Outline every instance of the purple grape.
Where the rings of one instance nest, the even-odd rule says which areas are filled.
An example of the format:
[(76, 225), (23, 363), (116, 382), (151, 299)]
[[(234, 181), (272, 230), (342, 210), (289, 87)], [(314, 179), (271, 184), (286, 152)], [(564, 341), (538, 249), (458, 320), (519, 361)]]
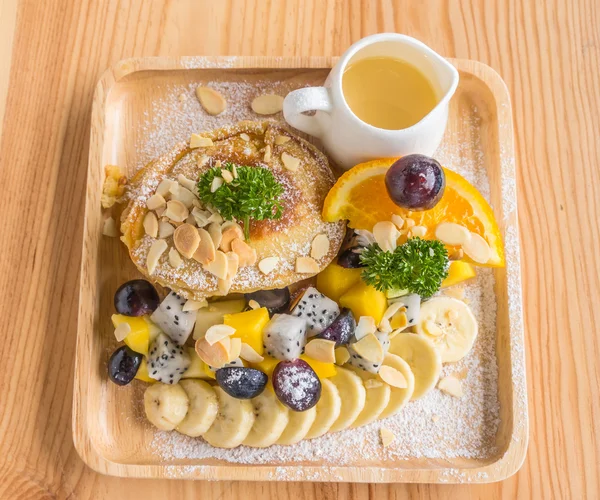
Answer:
[(255, 300), (262, 307), (266, 307), (271, 315), (285, 311), (290, 300), (290, 293), (287, 287), (282, 289), (262, 290), (246, 294), (245, 295), (246, 301)]
[(114, 296), (114, 306), (118, 313), (128, 316), (140, 316), (151, 313), (158, 308), (160, 301), (159, 295), (153, 285), (147, 281), (142, 279), (128, 281), (119, 287)]
[(256, 369), (243, 367), (225, 367), (217, 370), (215, 374), (217, 383), (226, 393), (235, 398), (240, 399), (250, 399), (255, 397), (262, 393), (268, 381), (268, 376), (261, 371)]
[(132, 350), (127, 346), (120, 346), (111, 356), (108, 363), (108, 374), (111, 381), (118, 385), (124, 386), (128, 384), (134, 379), (143, 358), (143, 355)]
[(342, 252), (338, 257), (337, 263), (342, 267), (347, 268), (357, 268), (364, 267), (360, 260), (360, 254), (355, 251), (361, 247), (352, 247)]
[(315, 337), (321, 339), (330, 340), (336, 342), (336, 347), (349, 344), (351, 338), (354, 334), (356, 327), (356, 322), (350, 309), (343, 308), (340, 313), (332, 323), (324, 330)]
[(272, 375), (272, 380), (275, 393), (280, 401), (291, 410), (301, 412), (309, 409), (316, 405), (320, 398), (321, 392), (321, 383), (318, 377), (309, 364), (299, 358), (292, 361), (281, 361), (275, 368)]
[(389, 195), (394, 203), (403, 208), (413, 210), (425, 210), (433, 208), (439, 201), (443, 194), (446, 182), (444, 172), (441, 166), (435, 159), (419, 154), (413, 154), (398, 159), (388, 170), (385, 177), (386, 187)]

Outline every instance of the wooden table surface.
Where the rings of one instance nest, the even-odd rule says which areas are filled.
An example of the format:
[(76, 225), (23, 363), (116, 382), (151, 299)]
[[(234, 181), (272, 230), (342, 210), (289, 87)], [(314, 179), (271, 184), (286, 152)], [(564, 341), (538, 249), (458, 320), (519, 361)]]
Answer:
[[(314, 0), (112, 1), (0, 0), (0, 186), (3, 223), (0, 239), (0, 383), (0, 499), (41, 498), (252, 498), (345, 499), (388, 498), (575, 499), (600, 498), (600, 423), (600, 312), (600, 119), (600, 5), (597, 0), (474, 0), (470, 1)], [(522, 248), (531, 433), (528, 456), (520, 472), (502, 483), (483, 485), (368, 485), (297, 483), (235, 483), (129, 480), (100, 476), (84, 466), (74, 449), (71, 436), (71, 408), (82, 227), (92, 93), (102, 71), (120, 59), (134, 56), (223, 55), (339, 55), (356, 39), (384, 30), (414, 35), (445, 56), (474, 59), (487, 63), (501, 73), (512, 95), (515, 125)]]

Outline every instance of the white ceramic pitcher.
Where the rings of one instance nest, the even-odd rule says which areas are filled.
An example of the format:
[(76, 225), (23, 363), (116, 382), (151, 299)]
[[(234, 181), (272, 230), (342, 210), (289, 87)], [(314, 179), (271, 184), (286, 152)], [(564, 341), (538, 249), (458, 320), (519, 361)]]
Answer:
[[(330, 73), (323, 87), (312, 87), (299, 89), (288, 94), (283, 105), (284, 118), (289, 124), (299, 130), (320, 139), (328, 153), (341, 168), (348, 169), (361, 162), (376, 158), (398, 156), (414, 153), (421, 153), (431, 157), (441, 142), (447, 122), (449, 101), (457, 87), (459, 78), (457, 70), (447, 61), (423, 43), (409, 36), (392, 33), (384, 33), (366, 37), (353, 44), (341, 57)], [(396, 130), (377, 128), (359, 119), (348, 106), (342, 92), (342, 77), (347, 65), (364, 58), (381, 56), (401, 59), (417, 67), (433, 85), (437, 95), (437, 106), (412, 127)], [(308, 111), (317, 111), (313, 116), (302, 114)]]

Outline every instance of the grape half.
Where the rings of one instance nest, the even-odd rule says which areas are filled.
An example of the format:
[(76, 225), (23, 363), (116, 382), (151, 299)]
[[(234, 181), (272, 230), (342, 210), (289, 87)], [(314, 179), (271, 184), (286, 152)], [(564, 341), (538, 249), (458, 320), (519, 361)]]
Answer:
[(321, 383), (318, 377), (312, 368), (304, 361), (300, 359), (296, 359), (291, 361), (281, 361), (275, 368), (272, 375), (272, 380), (275, 393), (280, 401), (286, 406), (294, 411), (305, 411), (316, 405), (320, 398), (321, 392)]
[(158, 307), (160, 303), (159, 295), (153, 285), (148, 281), (141, 279), (129, 281), (121, 285), (115, 293), (114, 300), (114, 306), (118, 313), (127, 316), (140, 316), (154, 312)]

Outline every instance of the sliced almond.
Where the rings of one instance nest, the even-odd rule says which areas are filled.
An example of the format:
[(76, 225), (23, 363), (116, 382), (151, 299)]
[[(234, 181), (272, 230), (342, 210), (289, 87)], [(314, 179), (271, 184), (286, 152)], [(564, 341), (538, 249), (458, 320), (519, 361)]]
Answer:
[(198, 228), (197, 230), (200, 237), (200, 241), (198, 247), (193, 255), (193, 259), (205, 266), (209, 264), (215, 260), (216, 250), (211, 236), (206, 230), (202, 228)]
[(389, 319), (391, 318), (404, 306), (402, 302), (398, 301), (391, 304), (385, 311), (382, 318), (385, 319)]
[(213, 142), (212, 139), (198, 135), (199, 134), (192, 134), (190, 140), (190, 148), (194, 149), (196, 148), (213, 146)]
[(258, 354), (250, 345), (246, 343), (242, 343), (240, 352), (239, 357), (251, 363), (258, 363), (263, 361), (264, 357)]
[(241, 133), (240, 136), (240, 137), (243, 141), (248, 142), (250, 141), (250, 139), (249, 135), (245, 133)]
[(272, 158), (272, 150), (270, 145), (266, 145), (268, 146), (265, 146), (264, 151), (263, 161), (266, 162), (270, 162)]
[(211, 186), (211, 193), (215, 192), (223, 185), (224, 181), (222, 177), (216, 176), (212, 179)]
[(171, 199), (180, 201), (189, 209), (193, 206), (193, 202), (196, 200), (196, 196), (188, 189), (178, 183), (174, 183), (170, 188)]
[(164, 253), (168, 246), (165, 240), (160, 239), (153, 242), (148, 252), (146, 262), (147, 269), (150, 276), (154, 271), (162, 254)]
[(240, 357), (241, 351), (241, 346), (242, 342), (240, 338), (230, 338), (229, 362), (233, 361)]
[(378, 327), (379, 330), (384, 333), (391, 333), (393, 329), (392, 328), (389, 319), (385, 318), (382, 318)]
[(299, 273), (308, 274), (314, 274), (318, 273), (320, 269), (318, 263), (311, 257), (297, 257), (295, 265), (295, 272)]
[(383, 347), (374, 333), (369, 333), (352, 345), (353, 349), (364, 359), (374, 364), (379, 364), (383, 361), (384, 355)]
[(223, 223), (224, 219), (223, 218), (219, 213), (215, 212), (210, 215), (208, 219), (208, 222), (211, 223), (215, 222), (219, 224), (219, 225)]
[(427, 232), (427, 228), (425, 226), (415, 225), (417, 226), (412, 227), (411, 232), (412, 236), (415, 237), (423, 238), (425, 236)]
[(459, 246), (464, 244), (469, 239), (470, 233), (468, 229), (458, 224), (449, 222), (442, 222), (436, 226), (435, 233), (435, 238), (446, 244)]
[(336, 359), (335, 354), (335, 342), (330, 340), (322, 339), (314, 339), (305, 344), (305, 354), (310, 358), (326, 363), (334, 363)]
[(228, 268), (226, 280), (230, 280), (234, 280), (233, 279), (237, 273), (239, 266), (239, 256), (235, 253), (230, 251), (226, 253), (228, 261)]
[(166, 205), (163, 206), (159, 207), (155, 210), (157, 217), (157, 218), (161, 218), (166, 210)]
[(403, 228), (404, 224), (404, 219), (400, 216), (396, 214), (393, 214), (391, 217), (391, 221), (395, 224), (398, 230), (400, 230)]
[(229, 183), (233, 182), (233, 175), (229, 170), (223, 169), (221, 171), (221, 175), (225, 183)]
[(227, 105), (225, 98), (217, 91), (209, 87), (200, 86), (196, 88), (196, 95), (202, 106), (207, 113), (214, 116), (220, 114), (226, 109)]
[(415, 221), (411, 218), (406, 218), (405, 221), (405, 225), (407, 229), (409, 229), (416, 225)]
[(196, 352), (202, 361), (214, 368), (222, 368), (229, 360), (229, 344), (226, 342), (217, 342), (211, 345), (206, 341), (205, 337), (197, 340), (195, 346)]
[(329, 239), (326, 234), (318, 234), (313, 240), (311, 247), (311, 257), (314, 259), (319, 260), (324, 257), (328, 254), (330, 248), (330, 244)]
[(217, 222), (212, 222), (208, 227), (208, 232), (213, 242), (214, 248), (219, 248), (222, 237), (221, 225)]
[(202, 155), (198, 158), (197, 163), (197, 167), (200, 168), (204, 167), (209, 161), (210, 159), (210, 157), (206, 155)]
[(175, 246), (180, 253), (185, 257), (189, 259), (192, 257), (198, 248), (201, 239), (197, 228), (189, 224), (185, 223), (178, 227), (175, 231), (173, 237)]
[(239, 268), (243, 267), (252, 266), (256, 263), (257, 258), (257, 254), (255, 249), (251, 247), (245, 242), (238, 238), (236, 238), (231, 241), (231, 250), (237, 254), (239, 258)]
[(196, 311), (200, 309), (208, 307), (208, 303), (206, 299), (205, 299), (198, 301), (190, 299), (188, 299), (182, 308), (182, 311), (187, 312), (192, 311)]
[(162, 239), (162, 238), (166, 238), (174, 234), (175, 228), (169, 223), (164, 221), (160, 221), (158, 224), (158, 237)]
[(259, 303), (256, 300), (252, 299), (248, 302), (248, 307), (249, 307), (253, 310), (259, 309), (261, 307)]
[(378, 374), (381, 379), (390, 386), (403, 389), (408, 387), (408, 383), (405, 377), (401, 372), (390, 366), (384, 365), (380, 367)]
[(221, 251), (216, 251), (215, 254), (214, 260), (213, 260), (207, 264), (203, 264), (203, 268), (208, 272), (220, 279), (225, 280), (227, 279), (228, 269), (228, 260), (226, 254)]
[(390, 445), (396, 438), (395, 434), (393, 432), (386, 428), (381, 428), (380, 431), (380, 435), (382, 443), (382, 444), (384, 448)]
[(143, 220), (143, 226), (146, 234), (154, 238), (156, 238), (158, 234), (158, 220), (154, 212), (149, 211), (145, 216)]
[(454, 397), (460, 398), (464, 395), (463, 391), (461, 381), (453, 375), (450, 375), (440, 380), (438, 384), (438, 388), (442, 391)]
[(396, 249), (397, 243), (400, 233), (395, 225), (389, 221), (382, 221), (375, 224), (372, 231), (376, 242), (382, 250), (392, 252)]
[(232, 163), (231, 166), (231, 171), (234, 178), (238, 178), (238, 174), (236, 165)]
[(183, 263), (183, 259), (181, 257), (179, 253), (175, 248), (171, 248), (169, 251), (168, 258), (170, 266), (176, 269), (180, 267)]
[(176, 183), (172, 180), (168, 179), (163, 179), (159, 184), (155, 192), (155, 194), (157, 194), (163, 197), (167, 197), (169, 194), (171, 186)]
[(377, 331), (377, 326), (374, 318), (370, 316), (360, 316), (357, 326), (355, 330), (355, 337), (358, 342), (364, 337), (369, 334), (373, 334)]
[(160, 207), (165, 206), (166, 202), (165, 198), (159, 194), (154, 194), (146, 201), (146, 205), (149, 210), (154, 210)]
[(491, 256), (491, 248), (485, 239), (476, 233), (470, 233), (470, 237), (463, 244), (462, 248), (465, 254), (477, 263), (484, 264), (488, 262)]
[(341, 346), (335, 349), (335, 363), (340, 366), (343, 365), (349, 361), (350, 357), (350, 356), (349, 352), (347, 348), (343, 346)]
[(199, 227), (204, 227), (209, 224), (210, 212), (202, 210), (196, 207), (193, 207), (191, 215), (194, 217), (196, 225)]
[(188, 217), (189, 213), (188, 209), (181, 201), (177, 200), (170, 200), (167, 204), (167, 208), (165, 212), (164, 211), (164, 216), (173, 221), (178, 222), (183, 222)]
[(217, 281), (217, 289), (219, 293), (219, 294), (224, 296), (228, 294), (232, 285), (232, 278), (222, 279), (219, 278)]
[(279, 257), (268, 257), (263, 259), (258, 263), (258, 267), (261, 272), (266, 275), (270, 274), (277, 266), (279, 262)]
[(223, 251), (227, 252), (231, 251), (231, 242), (235, 239), (244, 240), (244, 233), (239, 225), (235, 224), (236, 225), (230, 225), (226, 227), (222, 227), (222, 236), (219, 248)]
[(195, 182), (193, 180), (189, 179), (182, 174), (178, 174), (177, 179), (180, 185), (181, 185), (193, 193), (197, 192), (197, 186)]
[(253, 111), (258, 114), (263, 115), (269, 115), (277, 113), (282, 111), (284, 98), (278, 95), (272, 94), (267, 94), (256, 97), (252, 102), (251, 105)]
[(216, 160), (214, 166), (216, 168), (220, 169), (222, 164), (223, 163), (219, 160)]
[(111, 217), (109, 217), (104, 221), (103, 228), (103, 232), (102, 230), (103, 235), (110, 237), (118, 237), (119, 235), (119, 231), (116, 224), (115, 220)]
[(186, 218), (185, 223), (189, 224), (195, 227), (196, 225), (196, 221), (195, 217), (191, 214)]
[(123, 341), (131, 332), (131, 327), (129, 323), (125, 322), (124, 322), (122, 323), (121, 323), (115, 328), (114, 333), (116, 340), (119, 342)]
[(230, 336), (234, 334), (236, 330), (232, 327), (228, 325), (222, 324), (217, 324), (209, 327), (205, 334), (204, 338), (211, 346), (222, 339)]
[(290, 140), (292, 139), (289, 136), (279, 135), (275, 137), (274, 142), (276, 145), (280, 145), (284, 144)]
[(368, 379), (363, 382), (364, 387), (367, 389), (375, 388), (383, 386), (383, 382), (377, 379), (373, 378), (372, 379)]
[(283, 164), (286, 169), (292, 171), (297, 171), (298, 168), (300, 164), (300, 160), (299, 159), (292, 156), (285, 152), (281, 154), (281, 159)]

